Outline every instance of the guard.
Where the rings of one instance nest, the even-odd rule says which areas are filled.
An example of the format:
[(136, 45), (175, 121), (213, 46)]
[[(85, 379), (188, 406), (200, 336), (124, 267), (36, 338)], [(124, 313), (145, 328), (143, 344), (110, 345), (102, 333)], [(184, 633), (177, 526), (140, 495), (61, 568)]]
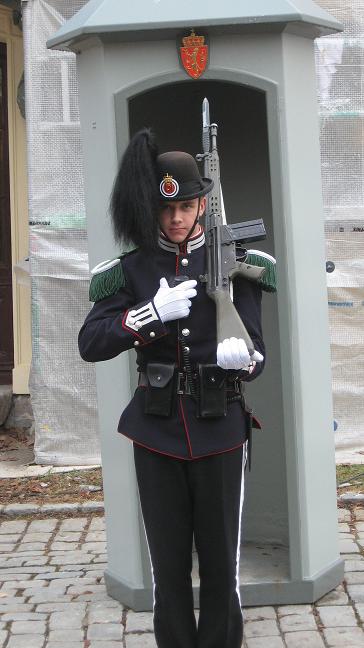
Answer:
[[(205, 286), (201, 279), (206, 271), (205, 233), (199, 221), (206, 207), (206, 196), (213, 184), (210, 179), (201, 177), (195, 159), (185, 152), (177, 151), (159, 154), (151, 131), (145, 129), (134, 136), (124, 154), (114, 184), (110, 206), (116, 240), (135, 245), (134, 250), (94, 267), (89, 298), (95, 303), (79, 333), (79, 349), (82, 358), (89, 362), (104, 361), (132, 348), (136, 350), (139, 384), (131, 401), (121, 415), (117, 431), (132, 440), (140, 499), (150, 553), (154, 585), (154, 627), (158, 648), (241, 648), (243, 625), (238, 583), (241, 515), (244, 489), (244, 470), (253, 417), (244, 400), (244, 383), (257, 378), (263, 369), (265, 352), (261, 323), (262, 283), (239, 277), (234, 278), (234, 304), (254, 344), (255, 353), (252, 358), (243, 339), (227, 338), (217, 346), (215, 304), (206, 294)], [(191, 576), (193, 538), (198, 553), (200, 582), (200, 613), (197, 625), (194, 613)]]

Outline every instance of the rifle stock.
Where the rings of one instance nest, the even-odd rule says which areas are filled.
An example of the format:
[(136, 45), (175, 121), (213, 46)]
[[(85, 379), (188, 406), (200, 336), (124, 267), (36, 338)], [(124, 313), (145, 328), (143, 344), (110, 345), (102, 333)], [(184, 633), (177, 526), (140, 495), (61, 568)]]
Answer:
[(255, 350), (253, 343), (245, 326), (236, 310), (228, 292), (220, 290), (215, 290), (210, 296), (216, 304), (217, 340), (218, 344), (227, 338), (234, 337), (243, 339), (247, 346), (250, 356), (252, 356)]

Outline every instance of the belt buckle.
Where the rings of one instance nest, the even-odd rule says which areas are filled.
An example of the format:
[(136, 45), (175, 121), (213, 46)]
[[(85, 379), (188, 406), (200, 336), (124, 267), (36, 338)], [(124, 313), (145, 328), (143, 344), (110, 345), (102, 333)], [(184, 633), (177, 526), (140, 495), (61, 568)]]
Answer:
[(185, 377), (183, 372), (178, 372), (177, 377), (177, 393), (178, 395), (182, 395), (185, 393), (184, 390), (184, 381)]

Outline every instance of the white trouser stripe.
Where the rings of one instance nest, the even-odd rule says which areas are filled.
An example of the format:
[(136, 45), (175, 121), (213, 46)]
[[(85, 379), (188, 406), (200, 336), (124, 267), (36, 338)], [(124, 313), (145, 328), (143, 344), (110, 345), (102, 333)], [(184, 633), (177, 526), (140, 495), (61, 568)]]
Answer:
[(245, 469), (247, 458), (247, 442), (245, 442), (243, 447), (242, 462), (241, 488), (240, 493), (239, 518), (239, 525), (237, 545), (236, 568), (236, 589), (240, 605), (241, 606), (240, 590), (239, 579), (240, 557), (241, 528), (241, 524), (242, 510), (244, 499), (244, 493)]

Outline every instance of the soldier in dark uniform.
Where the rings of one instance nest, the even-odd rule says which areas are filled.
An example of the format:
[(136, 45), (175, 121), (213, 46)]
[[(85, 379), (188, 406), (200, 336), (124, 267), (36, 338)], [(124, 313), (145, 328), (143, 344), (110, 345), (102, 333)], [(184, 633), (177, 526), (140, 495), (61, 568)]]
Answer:
[[(234, 281), (234, 303), (253, 341), (256, 354), (252, 359), (243, 340), (227, 339), (217, 349), (215, 305), (207, 295), (200, 278), (206, 271), (205, 233), (198, 221), (205, 209), (206, 195), (212, 187), (212, 181), (201, 177), (194, 159), (184, 151), (158, 154), (150, 132), (144, 129), (133, 138), (123, 157), (112, 193), (111, 210), (116, 238), (137, 245), (136, 249), (114, 260), (101, 263), (93, 271), (90, 296), (95, 303), (79, 333), (79, 347), (82, 358), (90, 362), (104, 361), (132, 348), (136, 350), (139, 384), (131, 401), (121, 415), (118, 431), (133, 441), (135, 464), (141, 504), (151, 559), (154, 585), (154, 626), (158, 648), (241, 648), (243, 627), (238, 581), (241, 514), (247, 439), (252, 415), (245, 409), (241, 383), (255, 379), (263, 369), (265, 353), (261, 325), (261, 284), (238, 277)], [(200, 590), (200, 610), (198, 626), (194, 615), (191, 577), (193, 537), (199, 558)], [(212, 403), (222, 403), (221, 396), (227, 404), (225, 415), (207, 411)]]

